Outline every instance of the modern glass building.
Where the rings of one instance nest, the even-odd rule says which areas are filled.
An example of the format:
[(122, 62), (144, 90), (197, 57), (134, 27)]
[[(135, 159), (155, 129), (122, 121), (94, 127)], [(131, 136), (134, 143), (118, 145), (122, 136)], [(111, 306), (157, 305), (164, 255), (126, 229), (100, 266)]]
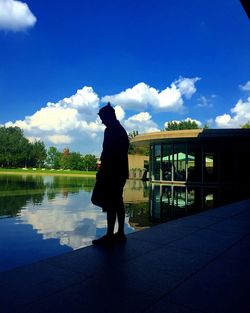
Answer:
[(223, 184), (234, 183), (247, 184), (250, 188), (250, 129), (197, 129), (193, 130), (166, 131), (150, 133), (139, 135), (132, 139), (132, 143), (136, 145), (150, 147), (149, 178), (151, 182), (162, 183), (181, 184), (218, 185)]

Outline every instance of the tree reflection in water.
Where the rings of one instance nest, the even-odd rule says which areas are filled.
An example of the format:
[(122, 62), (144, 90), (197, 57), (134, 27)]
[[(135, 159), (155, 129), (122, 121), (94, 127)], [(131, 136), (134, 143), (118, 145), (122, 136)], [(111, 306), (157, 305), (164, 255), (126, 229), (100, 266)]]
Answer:
[(23, 176), (15, 175), (0, 175), (0, 218), (4, 216), (7, 217), (14, 217), (20, 213), (21, 209), (25, 207), (28, 202), (37, 205), (42, 203), (44, 196), (46, 187), (41, 176), (35, 176), (37, 177), (22, 175)]

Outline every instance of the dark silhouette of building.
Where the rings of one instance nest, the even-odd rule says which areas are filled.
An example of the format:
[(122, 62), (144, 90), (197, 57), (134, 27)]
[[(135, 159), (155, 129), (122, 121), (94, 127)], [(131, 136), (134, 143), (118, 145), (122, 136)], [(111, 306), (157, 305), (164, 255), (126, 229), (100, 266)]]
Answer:
[(197, 129), (193, 130), (169, 131), (151, 133), (139, 135), (132, 139), (132, 143), (138, 145), (150, 146), (150, 182), (162, 182), (181, 183), (186, 184), (190, 183), (195, 184), (219, 184), (226, 183), (249, 184), (250, 174), (249, 148), (250, 140), (250, 129)]

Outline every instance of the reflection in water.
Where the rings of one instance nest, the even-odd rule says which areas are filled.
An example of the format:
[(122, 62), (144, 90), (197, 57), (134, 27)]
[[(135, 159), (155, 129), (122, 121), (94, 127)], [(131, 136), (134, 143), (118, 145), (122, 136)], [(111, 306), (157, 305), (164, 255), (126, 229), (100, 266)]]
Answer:
[(26, 204), (28, 201), (34, 205), (42, 203), (46, 187), (44, 184), (43, 178), (40, 176), (35, 177), (23, 175), (24, 176), (14, 175), (0, 175), (0, 217), (9, 217), (16, 216)]
[[(94, 206), (90, 200), (91, 192), (95, 182), (95, 178), (57, 176), (7, 175), (0, 175), (0, 248), (1, 252), (0, 261), (0, 270), (3, 270), (61, 253), (72, 249), (76, 249), (90, 245), (93, 239), (104, 234), (106, 230), (106, 217), (100, 208)], [(150, 185), (137, 180), (127, 181), (124, 191), (124, 200), (126, 212), (126, 221), (125, 232), (127, 233), (149, 227), (157, 223), (196, 213), (222, 204), (239, 200), (242, 195), (236, 192), (237, 188), (226, 187), (222, 188), (208, 187), (193, 187), (166, 185)]]
[(250, 196), (249, 191), (243, 186), (234, 186), (230, 185), (218, 186), (191, 186), (161, 185), (155, 185), (153, 184), (151, 189), (150, 200), (150, 218), (152, 222), (164, 222), (185, 216), (193, 214), (223, 205), (237, 201)]

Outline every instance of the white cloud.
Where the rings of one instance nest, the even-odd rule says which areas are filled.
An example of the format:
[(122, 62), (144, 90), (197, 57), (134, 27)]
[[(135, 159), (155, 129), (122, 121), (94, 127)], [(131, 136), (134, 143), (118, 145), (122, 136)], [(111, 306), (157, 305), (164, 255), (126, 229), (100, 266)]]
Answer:
[[(14, 122), (9, 122), (4, 125), (7, 126), (17, 126), (23, 129), (26, 136), (31, 138), (34, 137), (39, 137), (47, 146), (56, 145), (60, 148), (64, 145), (76, 142), (76, 146), (80, 144), (80, 150), (88, 152), (93, 151), (97, 154), (100, 148), (101, 150), (101, 136), (93, 141), (93, 138), (96, 138), (98, 133), (103, 133), (104, 128), (97, 114), (99, 107), (99, 99), (97, 95), (91, 87), (84, 87), (79, 90), (75, 94), (56, 103), (48, 102), (46, 106), (42, 108), (30, 116), (25, 117), (25, 119)], [(100, 147), (98, 150), (97, 145)]]
[(38, 129), (42, 131), (54, 131), (58, 132), (68, 130), (77, 127), (78, 119), (78, 113), (76, 109), (68, 108), (57, 107), (56, 105), (49, 104), (49, 106), (41, 109), (31, 116), (27, 116), (24, 121), (17, 121), (15, 124), (25, 130)]
[(128, 120), (140, 122), (146, 122), (150, 120), (151, 119), (151, 115), (147, 112), (141, 112), (141, 113), (131, 116)]
[(195, 87), (195, 83), (201, 79), (197, 77), (195, 78), (184, 78), (180, 77), (179, 80), (175, 81), (174, 83), (180, 91), (181, 95), (183, 95), (188, 99), (190, 99), (194, 93), (195, 93), (197, 89)]
[(250, 81), (248, 81), (245, 85), (241, 85), (239, 86), (241, 90), (246, 91), (250, 91)]
[(125, 117), (125, 112), (121, 106), (118, 105), (114, 107), (116, 116), (119, 121), (123, 120)]
[(67, 144), (72, 142), (73, 140), (73, 138), (67, 135), (50, 135), (52, 136), (48, 136), (49, 141), (52, 143), (57, 145), (58, 144)]
[[(92, 153), (99, 155), (102, 147), (103, 133), (105, 128), (97, 114), (100, 107), (100, 99), (91, 87), (85, 86), (69, 97), (64, 98), (55, 103), (49, 102), (32, 115), (26, 117), (22, 120), (18, 120), (14, 122), (7, 122), (4, 126), (17, 126), (23, 129), (26, 137), (31, 138), (38, 138), (44, 142), (47, 147), (54, 145), (61, 150), (66, 146), (72, 151), (79, 151), (82, 153)], [(144, 83), (139, 84), (126, 91), (119, 94), (118, 98), (125, 100), (119, 104), (113, 103), (117, 117), (124, 126), (128, 133), (137, 129), (139, 133), (159, 131), (159, 127), (153, 120), (148, 110), (140, 110), (140, 113), (127, 117), (125, 111), (127, 108), (136, 111), (146, 105), (149, 109), (162, 110), (170, 110), (175, 111), (183, 108), (183, 97), (189, 98), (196, 90), (194, 85), (198, 78), (191, 79), (181, 78), (160, 92), (155, 89), (148, 86)], [(133, 103), (138, 103), (133, 107)]]
[[(98, 96), (94, 91), (92, 87), (88, 87), (86, 86), (81, 89), (77, 90), (76, 94), (75, 94), (68, 98), (64, 98), (64, 99), (59, 101), (56, 105), (57, 106), (61, 108), (71, 108), (76, 110), (80, 113), (82, 118), (87, 121), (91, 121), (94, 119), (96, 119), (99, 106), (99, 100)], [(54, 106), (53, 102), (51, 105)]]
[(156, 123), (152, 120), (152, 116), (147, 112), (141, 112), (141, 113), (134, 115), (130, 117), (126, 120), (124, 121), (124, 125), (128, 133), (136, 130), (140, 133), (144, 133), (151, 132), (159, 131), (159, 129)]
[(23, 2), (14, 0), (0, 0), (0, 30), (2, 30), (21, 31), (26, 29), (35, 25), (37, 19), (36, 18), (30, 10), (27, 4)]
[(106, 102), (110, 102), (113, 104), (122, 106), (123, 108), (137, 110), (138, 111), (151, 107), (158, 111), (178, 111), (182, 109), (184, 102), (183, 97), (190, 99), (196, 91), (195, 84), (200, 78), (185, 78), (181, 77), (172, 83), (170, 87), (165, 88), (164, 90), (160, 91), (142, 82), (138, 84), (131, 88), (125, 90), (118, 94), (103, 97), (102, 101)]
[(136, 109), (142, 109), (146, 107), (152, 103), (157, 96), (157, 90), (153, 88), (150, 87), (143, 82), (138, 84), (131, 88), (129, 88), (116, 95), (106, 96), (102, 98), (102, 101), (106, 102), (110, 102), (115, 105), (120, 105), (125, 108)]
[(216, 98), (216, 95), (212, 95), (210, 98), (203, 96), (202, 95), (199, 99), (198, 97), (198, 102), (197, 106), (199, 107), (206, 108), (204, 107), (211, 108), (213, 105), (211, 99)]
[(230, 110), (232, 115), (228, 114), (224, 114), (216, 117), (215, 120), (216, 126), (220, 128), (236, 128), (250, 121), (250, 98), (249, 96), (245, 102), (241, 99), (236, 103), (235, 107), (234, 107)]

